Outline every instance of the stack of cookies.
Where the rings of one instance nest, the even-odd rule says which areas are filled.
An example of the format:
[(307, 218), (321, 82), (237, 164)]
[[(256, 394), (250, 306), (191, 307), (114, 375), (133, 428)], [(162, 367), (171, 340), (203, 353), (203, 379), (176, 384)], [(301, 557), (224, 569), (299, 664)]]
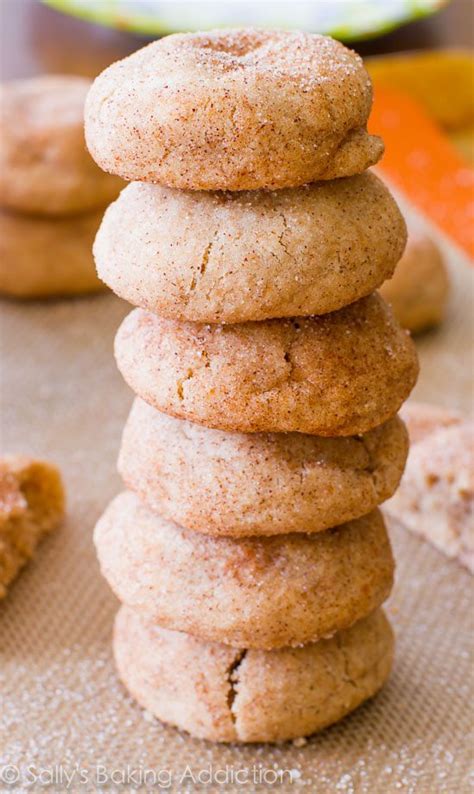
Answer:
[(1, 86), (0, 187), (0, 293), (19, 298), (42, 298), (61, 295), (75, 295), (103, 289), (103, 285), (97, 277), (91, 252), (91, 247), (105, 208), (118, 195), (123, 183), (119, 178), (103, 173), (89, 156), (84, 141), (83, 119), (85, 98), (91, 81), (82, 77), (50, 75), (12, 81)]
[(86, 136), (91, 153), (102, 168), (133, 181), (106, 213), (94, 247), (99, 274), (116, 293), (138, 306), (125, 320), (115, 340), (119, 371), (138, 396), (125, 428), (118, 467), (128, 490), (115, 499), (98, 522), (95, 537), (102, 571), (123, 604), (116, 621), (114, 648), (119, 674), (132, 695), (151, 713), (200, 737), (221, 741), (276, 741), (309, 735), (347, 714), (379, 689), (390, 671), (393, 647), (392, 632), (380, 606), (390, 593), (394, 569), (389, 539), (377, 506), (395, 492), (405, 464), (408, 437), (396, 413), (416, 381), (417, 365), (413, 344), (374, 290), (392, 274), (407, 237), (403, 220), (387, 189), (366, 169), (381, 157), (382, 142), (366, 133), (372, 88), (359, 57), (335, 41), (312, 34), (253, 31), (216, 32), (165, 37), (108, 69), (96, 80), (86, 103)]

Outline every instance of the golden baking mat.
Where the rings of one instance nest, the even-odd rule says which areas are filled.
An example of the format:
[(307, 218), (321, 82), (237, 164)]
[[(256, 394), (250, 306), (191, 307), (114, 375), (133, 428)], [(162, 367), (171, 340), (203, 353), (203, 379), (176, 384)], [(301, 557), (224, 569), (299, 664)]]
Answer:
[[(473, 746), (469, 702), (473, 693), (472, 633), (473, 629), (472, 576), (399, 527), (392, 527), (398, 563), (397, 585), (387, 608), (398, 635), (394, 673), (382, 693), (343, 722), (301, 745), (219, 746), (191, 738), (150, 718), (129, 698), (115, 676), (110, 650), (111, 626), (117, 603), (99, 574), (92, 543), (92, 527), (108, 501), (121, 488), (115, 469), (120, 433), (133, 397), (115, 369), (112, 351), (113, 334), (129, 307), (110, 295), (80, 300), (31, 304), (1, 303), (2, 381), (2, 448), (49, 458), (63, 469), (69, 499), (68, 518), (63, 528), (43, 544), (35, 562), (26, 569), (0, 607), (0, 761), (5, 779), (1, 792), (11, 783), (19, 790), (124, 791), (257, 791), (366, 792), (373, 794), (392, 792), (467, 793)], [(419, 341), (422, 369), (416, 396), (437, 403), (466, 408), (469, 402), (472, 332), (469, 301), (472, 273), (453, 249), (448, 252), (456, 284), (446, 325)]]

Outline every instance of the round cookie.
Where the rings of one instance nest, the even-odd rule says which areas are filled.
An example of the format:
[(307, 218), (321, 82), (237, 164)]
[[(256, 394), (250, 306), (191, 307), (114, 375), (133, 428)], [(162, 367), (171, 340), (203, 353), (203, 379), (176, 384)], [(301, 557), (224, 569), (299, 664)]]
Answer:
[(45, 215), (65, 215), (95, 210), (106, 205), (117, 196), (123, 183), (116, 177), (103, 173), (96, 165), (88, 153), (84, 142), (84, 103), (90, 84), (90, 80), (76, 76), (50, 75), (12, 81), (2, 85), (0, 97), (2, 112), (2, 134), (0, 138), (0, 206), (15, 211)]
[(102, 210), (72, 217), (50, 218), (8, 212), (0, 209), (0, 294), (21, 298), (40, 298), (64, 295), (73, 295), (102, 290), (104, 286), (97, 276), (91, 249), (96, 232), (102, 217)]
[(341, 719), (378, 691), (389, 675), (393, 657), (393, 633), (383, 611), (379, 610), (332, 638), (298, 648), (265, 651), (231, 648), (221, 644), (203, 642), (186, 634), (170, 631), (145, 623), (132, 610), (122, 607), (116, 617), (114, 635), (114, 654), (120, 678), (138, 703), (161, 720), (185, 730), (197, 737), (220, 742), (276, 742), (310, 735)]
[(212, 326), (166, 320), (140, 309), (135, 310), (123, 321), (116, 338), (115, 351), (119, 370), (134, 392), (163, 412), (219, 429), (246, 432), (277, 432), (294, 431), (324, 436), (357, 435), (380, 425), (395, 414), (415, 384), (418, 368), (415, 348), (410, 338), (395, 321), (389, 308), (378, 295), (374, 294), (334, 313), (318, 317), (273, 320), (235, 325)]
[(415, 333), (421, 332), (441, 323), (445, 314), (450, 287), (447, 269), (438, 246), (428, 235), (410, 229), (407, 245), (404, 254), (397, 265), (393, 277), (384, 283), (380, 290), (382, 295), (392, 306), (395, 315), (402, 326)]
[(403, 252), (406, 236), (404, 220), (385, 186), (374, 174), (367, 173), (353, 177), (277, 191), (207, 193), (186, 191), (141, 183), (130, 184), (107, 210), (95, 242), (94, 251), (99, 275), (115, 292), (127, 301), (172, 319), (214, 323), (237, 323), (292, 316), (320, 315), (339, 309), (370, 293), (391, 275)]
[(182, 189), (201, 190), (246, 190), (293, 187), (310, 182), (361, 173), (380, 159), (384, 147), (379, 137), (367, 135), (366, 126), (372, 103), (372, 85), (360, 57), (333, 39), (307, 33), (243, 29), (171, 35), (154, 42), (107, 68), (94, 82), (86, 102), (86, 140), (92, 156), (103, 169), (131, 180), (154, 182)]
[(95, 528), (95, 541), (102, 573), (120, 600), (163, 627), (190, 633), (203, 639), (238, 646), (264, 648), (299, 645), (315, 641), (351, 625), (378, 607), (389, 595), (393, 580), (393, 560), (389, 540), (379, 510), (340, 527), (311, 535), (299, 534), (254, 538), (215, 538), (181, 528), (152, 512), (132, 493), (124, 492), (111, 502)]
[(362, 436), (342, 438), (325, 438), (297, 433), (281, 434), (242, 434), (214, 430), (167, 416), (137, 398), (124, 430), (119, 460), (119, 470), (124, 481), (152, 509), (181, 526), (215, 536), (246, 536), (273, 535), (295, 532), (317, 532), (367, 514), (393, 494), (402, 476), (408, 450), (407, 434), (401, 420), (395, 418)]

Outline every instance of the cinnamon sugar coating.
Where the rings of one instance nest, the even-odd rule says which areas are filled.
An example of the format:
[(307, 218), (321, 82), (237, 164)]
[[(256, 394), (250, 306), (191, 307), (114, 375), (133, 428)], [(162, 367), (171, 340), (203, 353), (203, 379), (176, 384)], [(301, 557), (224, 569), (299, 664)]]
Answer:
[(318, 317), (271, 320), (255, 323), (212, 326), (166, 320), (139, 309), (132, 312), (123, 322), (116, 337), (115, 350), (119, 369), (134, 392), (151, 405), (168, 414), (219, 429), (246, 432), (280, 432), (293, 431), (324, 436), (346, 436), (366, 432), (391, 418), (411, 391), (418, 373), (416, 352), (410, 337), (397, 324), (389, 308), (376, 293), (336, 312)]
[(292, 187), (322, 179), (328, 179), (360, 173), (378, 161), (384, 149), (380, 139), (367, 133), (366, 126), (372, 102), (371, 82), (360, 57), (333, 39), (309, 33), (253, 30), (249, 29), (180, 34), (164, 37), (107, 68), (95, 81), (86, 102), (86, 139), (91, 154), (102, 169), (129, 179), (194, 190), (246, 190)]
[(216, 323), (235, 323), (281, 317), (323, 314), (336, 310), (368, 294), (392, 276), (395, 265), (402, 255), (406, 238), (405, 224), (395, 202), (384, 185), (374, 174), (367, 173), (349, 178), (278, 191), (212, 192), (189, 192), (140, 183), (130, 184), (107, 210), (94, 245), (94, 253), (100, 277), (120, 296), (133, 304), (172, 319)]
[(397, 417), (364, 435), (344, 438), (325, 438), (298, 433), (276, 434), (248, 434), (219, 431), (167, 416), (137, 398), (124, 430), (119, 460), (119, 470), (128, 488), (133, 489), (150, 508), (183, 527), (216, 536), (246, 536), (273, 535), (294, 532), (317, 532), (367, 514), (393, 494), (401, 478), (408, 449), (407, 435), (403, 423)]
[(132, 493), (124, 492), (114, 499), (98, 522), (94, 536), (102, 573), (120, 600), (162, 627), (185, 631), (198, 637), (239, 647), (270, 648), (302, 645), (332, 634), (349, 626), (371, 612), (387, 598), (392, 586), (394, 565), (389, 540), (379, 511), (325, 532), (252, 538), (215, 538), (181, 528), (152, 512)]
[(220, 742), (276, 742), (310, 735), (339, 720), (377, 692), (388, 677), (393, 660), (393, 633), (384, 612), (379, 610), (334, 637), (301, 648), (267, 651), (229, 648), (221, 644), (204, 642), (191, 636), (157, 627), (143, 621), (132, 610), (122, 607), (116, 617), (114, 635), (114, 653), (119, 675), (132, 696), (151, 714), (198, 737)]

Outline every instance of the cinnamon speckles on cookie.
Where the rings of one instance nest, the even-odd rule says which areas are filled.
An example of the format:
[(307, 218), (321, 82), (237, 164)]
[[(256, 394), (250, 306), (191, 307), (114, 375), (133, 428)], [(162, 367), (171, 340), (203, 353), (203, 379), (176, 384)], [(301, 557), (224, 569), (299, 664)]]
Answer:
[(397, 487), (404, 468), (408, 446), (404, 425), (397, 417), (361, 436), (333, 439), (298, 433), (263, 434), (227, 433), (171, 417), (136, 399), (123, 434), (118, 470), (126, 484), (153, 510), (182, 526), (211, 535), (233, 537), (318, 532), (366, 514), (390, 496)]
[(393, 636), (389, 623), (381, 609), (334, 637), (300, 648), (265, 651), (231, 648), (218, 643), (207, 643), (188, 635), (167, 630), (146, 622), (130, 610), (123, 606), (116, 617), (114, 635), (114, 654), (119, 674), (128, 689), (147, 712), (196, 736), (220, 742), (279, 742), (311, 734), (340, 719), (378, 691), (390, 672), (393, 656)]
[(402, 255), (406, 238), (405, 224), (395, 202), (384, 185), (373, 173), (280, 191), (208, 192), (184, 191), (140, 183), (129, 185), (107, 211), (94, 245), (94, 252), (100, 278), (120, 296), (132, 303), (171, 319), (216, 323), (236, 323), (282, 317), (322, 314), (336, 310), (370, 293), (392, 275), (396, 263)]
[(384, 149), (380, 138), (366, 134), (366, 125), (373, 97), (369, 78), (359, 56), (332, 39), (313, 34), (275, 31), (234, 30), (167, 36), (108, 68), (96, 79), (86, 103), (86, 139), (92, 155), (104, 169), (130, 180), (149, 181), (191, 190), (235, 190), (290, 187), (321, 179), (330, 179), (362, 172), (379, 159)]
[(113, 500), (97, 524), (94, 538), (103, 575), (121, 601), (163, 627), (190, 633), (206, 640), (222, 642), (236, 647), (271, 648), (302, 645), (333, 634), (369, 614), (387, 598), (392, 588), (394, 566), (389, 539), (379, 511), (327, 531), (309, 535), (298, 533), (262, 538), (215, 538), (181, 528), (153, 512), (132, 493), (124, 492)]
[(114, 341), (118, 368), (137, 397), (123, 435), (118, 468), (127, 489), (109, 505), (95, 527), (95, 541), (102, 572), (123, 605), (117, 618), (114, 650), (120, 677), (146, 712), (208, 740), (241, 742), (297, 740), (336, 721), (372, 695), (389, 675), (393, 635), (379, 607), (391, 592), (394, 566), (389, 539), (377, 506), (395, 492), (407, 456), (407, 434), (396, 414), (415, 383), (418, 370), (415, 348), (375, 290), (391, 275), (406, 242), (406, 226), (392, 198), (375, 175), (363, 172), (380, 158), (384, 144), (366, 131), (373, 91), (360, 57), (332, 39), (309, 33), (247, 30), (227, 30), (167, 36), (107, 69), (93, 84), (86, 103), (86, 139), (92, 155), (104, 169), (133, 181), (107, 212), (93, 248), (100, 276), (118, 295), (139, 307), (124, 320)]
[(395, 414), (412, 389), (418, 373), (416, 352), (410, 337), (396, 323), (390, 310), (378, 295), (374, 294), (337, 312), (322, 316), (229, 325), (208, 325), (174, 322), (137, 309), (125, 319), (116, 336), (115, 350), (119, 370), (133, 390), (148, 403), (171, 415), (223, 430), (246, 432), (299, 432), (325, 436), (348, 436), (365, 432), (381, 424)]

